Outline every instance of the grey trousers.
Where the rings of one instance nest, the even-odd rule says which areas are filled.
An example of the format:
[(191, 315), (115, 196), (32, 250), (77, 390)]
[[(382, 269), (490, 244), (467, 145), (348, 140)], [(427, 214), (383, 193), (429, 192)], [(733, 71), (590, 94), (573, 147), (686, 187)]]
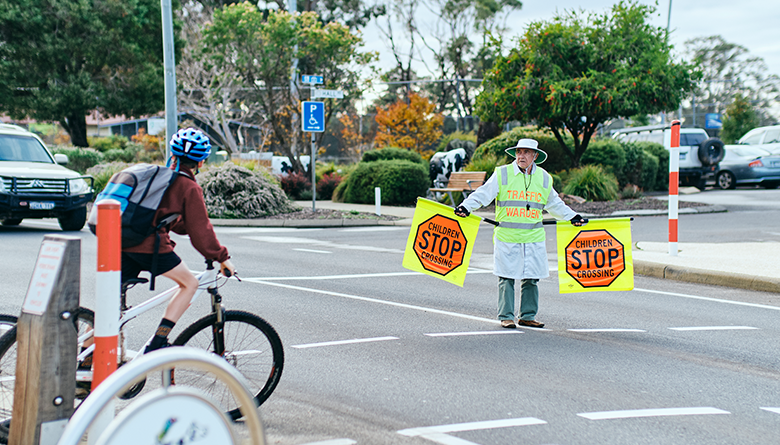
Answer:
[[(521, 281), (521, 299), (519, 319), (528, 320), (534, 320), (538, 310), (538, 303), (539, 295), (537, 283), (539, 279), (525, 279)], [(498, 305), (498, 320), (514, 320), (515, 292), (514, 284), (516, 280), (508, 278), (499, 277), (498, 290), (499, 288)]]

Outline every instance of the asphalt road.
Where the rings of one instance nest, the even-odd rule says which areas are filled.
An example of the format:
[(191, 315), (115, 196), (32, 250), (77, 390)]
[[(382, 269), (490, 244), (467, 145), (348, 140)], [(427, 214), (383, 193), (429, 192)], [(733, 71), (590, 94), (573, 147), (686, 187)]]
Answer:
[[(229, 248), (244, 282), (231, 282), (222, 289), (227, 308), (256, 312), (276, 327), (285, 345), (286, 364), (280, 385), (260, 410), (270, 443), (279, 444), (494, 444), (776, 444), (780, 413), (780, 306), (769, 304), (771, 294), (637, 277), (634, 291), (559, 294), (556, 275), (542, 281), (539, 319), (547, 324), (545, 329), (502, 330), (495, 319), (497, 279), (487, 269), (473, 268), (462, 288), (402, 269), (401, 262), (409, 228), (404, 227), (329, 229), (218, 228), (218, 236)], [(742, 206), (746, 198), (737, 196), (740, 207), (727, 213), (680, 216), (680, 242), (730, 242), (780, 239), (780, 209), (763, 206)], [(0, 289), (0, 312), (18, 313), (43, 234), (57, 230), (46, 221), (25, 223), (17, 229), (1, 228), (3, 285)], [(83, 240), (82, 302), (94, 308), (95, 238), (85, 230), (78, 234)], [(667, 228), (664, 217), (637, 217), (632, 230), (635, 241), (665, 241)], [(160, 311), (131, 324), (131, 343), (139, 344), (156, 328)], [(488, 260), (491, 252), (490, 229), (482, 227), (475, 249), (475, 264)], [(186, 238), (178, 238), (180, 253), (191, 268), (198, 269), (202, 263)], [(175, 328), (173, 336), (205, 311), (204, 301), (195, 304)], [(749, 190), (777, 203), (778, 191)], [(134, 288), (130, 301), (140, 301), (150, 292)]]

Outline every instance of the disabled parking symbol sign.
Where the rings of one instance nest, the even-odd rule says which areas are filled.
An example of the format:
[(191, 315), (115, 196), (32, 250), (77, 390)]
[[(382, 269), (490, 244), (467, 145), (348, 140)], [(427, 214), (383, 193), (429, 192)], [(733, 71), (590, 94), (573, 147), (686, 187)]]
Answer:
[(307, 132), (324, 132), (325, 123), (324, 121), (325, 117), (324, 102), (310, 101), (304, 101), (302, 104), (302, 131)]

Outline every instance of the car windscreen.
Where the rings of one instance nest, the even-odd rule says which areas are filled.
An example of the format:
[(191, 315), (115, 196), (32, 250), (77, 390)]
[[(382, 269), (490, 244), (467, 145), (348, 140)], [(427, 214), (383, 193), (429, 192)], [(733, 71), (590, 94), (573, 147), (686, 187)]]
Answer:
[(54, 162), (45, 149), (37, 139), (30, 137), (11, 135), (0, 135), (0, 161), (40, 162), (52, 164)]
[(746, 146), (736, 146), (728, 148), (736, 154), (740, 156), (751, 158), (755, 158), (763, 156), (768, 156), (770, 153), (767, 151), (756, 147)]
[(680, 146), (698, 146), (707, 139), (707, 136), (703, 134), (680, 134)]

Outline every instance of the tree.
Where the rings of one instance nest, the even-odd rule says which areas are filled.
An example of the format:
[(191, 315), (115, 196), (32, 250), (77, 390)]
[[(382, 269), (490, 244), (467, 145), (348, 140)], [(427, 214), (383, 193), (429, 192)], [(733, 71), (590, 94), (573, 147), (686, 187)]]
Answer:
[(748, 100), (741, 95), (737, 95), (731, 103), (726, 109), (721, 132), (720, 137), (725, 143), (730, 144), (736, 143), (736, 141), (750, 130), (760, 126), (760, 120), (758, 114)]
[(202, 27), (211, 20), (213, 12), (199, 3), (189, 1), (183, 6), (182, 17), (184, 24), (182, 36), (187, 43), (183, 48), (181, 60), (177, 63), (177, 74), (179, 111), (190, 114), (208, 127), (213, 144), (231, 153), (236, 153), (238, 149), (240, 131), (234, 133), (231, 125), (251, 122), (261, 129), (261, 135), (270, 134), (270, 126), (263, 117), (259, 106), (246, 91), (240, 77), (234, 68), (230, 66), (217, 67), (211, 63), (203, 52)]
[(720, 35), (692, 39), (685, 42), (687, 53), (703, 72), (703, 79), (698, 84), (688, 110), (698, 116), (702, 116), (706, 113), (721, 113), (738, 94), (751, 102), (759, 118), (759, 124), (768, 125), (778, 118), (772, 115), (772, 109), (780, 104), (780, 76), (769, 73), (763, 58), (751, 56), (745, 47), (725, 41)]
[[(204, 47), (210, 61), (218, 71), (235, 70), (245, 88), (253, 90), (261, 108), (273, 131), (273, 148), (291, 159), (295, 172), (304, 171), (299, 157), (307, 148), (300, 127), (292, 123), (300, 121), (300, 93), (296, 88), (290, 89), (290, 68), (294, 58), (299, 60), (301, 72), (321, 74), (325, 80), (323, 88), (344, 90), (346, 96), (340, 101), (325, 100), (325, 122), (326, 128), (333, 114), (360, 96), (362, 87), (358, 70), (373, 60), (375, 55), (371, 53), (361, 53), (357, 49), (362, 42), (360, 37), (345, 26), (334, 22), (323, 24), (313, 12), (306, 12), (292, 16), (284, 11), (261, 11), (251, 3), (232, 4), (215, 12), (212, 23), (204, 29)], [(324, 133), (319, 133), (320, 141)]]
[[(160, 1), (156, 0), (115, 1), (83, 0), (0, 0), (0, 109), (15, 118), (29, 117), (43, 121), (58, 121), (68, 132), (74, 145), (87, 147), (86, 115), (97, 107), (107, 114), (135, 116), (157, 112), (164, 108), (164, 90)], [(174, 0), (174, 9), (179, 3)]]
[[(507, 56), (498, 56), (494, 67), (486, 73), (483, 83), (484, 91), (477, 97), (477, 113), (482, 120), (498, 122), (536, 122), (537, 126), (550, 128), (564, 151), (576, 166), (598, 126), (610, 118), (654, 113), (676, 109), (687, 92), (691, 91), (700, 74), (690, 64), (674, 62), (664, 38), (666, 30), (649, 25), (648, 20), (656, 8), (629, 1), (615, 4), (609, 13), (602, 14), (568, 11), (550, 20), (532, 23)], [(573, 138), (573, 147), (569, 147), (562, 136), (567, 130)]]
[(431, 148), (442, 136), (441, 126), (443, 122), (443, 116), (434, 112), (436, 107), (431, 102), (417, 94), (411, 92), (408, 96), (409, 104), (402, 100), (397, 101), (386, 109), (377, 107), (377, 115), (375, 119), (378, 127), (375, 143), (378, 147), (392, 146), (414, 150), (424, 156), (432, 154)]

